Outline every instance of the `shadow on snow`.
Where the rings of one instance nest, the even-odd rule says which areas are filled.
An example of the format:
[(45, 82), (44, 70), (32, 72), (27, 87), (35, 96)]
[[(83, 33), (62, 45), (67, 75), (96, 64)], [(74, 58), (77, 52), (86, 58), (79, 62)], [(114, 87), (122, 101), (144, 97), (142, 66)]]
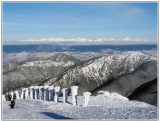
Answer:
[(41, 113), (49, 117), (56, 119), (73, 119), (71, 118), (60, 115), (50, 112), (43, 112)]

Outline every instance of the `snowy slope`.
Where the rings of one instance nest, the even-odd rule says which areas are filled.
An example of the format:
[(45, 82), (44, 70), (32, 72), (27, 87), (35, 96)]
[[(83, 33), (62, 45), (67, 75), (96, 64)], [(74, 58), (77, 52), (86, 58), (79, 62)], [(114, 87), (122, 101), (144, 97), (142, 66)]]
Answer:
[(115, 79), (121, 76), (126, 74), (130, 74), (133, 72), (143, 64), (149, 61), (152, 61), (157, 59), (153, 57), (139, 52), (124, 52), (126, 53), (119, 54), (115, 54), (108, 56), (104, 56), (87, 61), (81, 65), (79, 65), (73, 68), (68, 70), (62, 74), (58, 76), (57, 80), (49, 79), (45, 84), (49, 85), (53, 85), (55, 86), (59, 85), (62, 87), (70, 87), (68, 86), (79, 84), (83, 89), (79, 89), (83, 92), (85, 88), (86, 91), (91, 91), (107, 82), (108, 82), (113, 79)]
[(28, 86), (32, 84), (40, 84), (51, 78), (53, 78), (57, 76), (66, 70), (75, 65), (80, 61), (69, 55), (67, 55), (63, 53), (53, 53), (53, 54), (44, 56), (46, 54), (42, 55), (45, 57), (41, 57), (38, 55), (37, 55), (33, 58), (29, 59), (29, 60), (18, 65), (18, 64), (14, 66), (13, 64), (5, 64), (4, 71), (6, 71), (7, 72), (3, 72), (3, 92), (6, 92), (12, 90), (18, 89), (24, 86)]
[(61, 100), (57, 104), (52, 101), (29, 100), (17, 100), (15, 109), (10, 109), (8, 101), (3, 102), (3, 109), (2, 114), (3, 112), (2, 119), (5, 120), (47, 120), (62, 119), (66, 119), (95, 120), (156, 120), (157, 118), (157, 108), (148, 104), (142, 102), (134, 101), (130, 101), (118, 99), (111, 99), (107, 97), (101, 96), (103, 95), (99, 95), (97, 96), (92, 96), (90, 97), (89, 106), (85, 107), (82, 106), (83, 102), (83, 98), (82, 96), (78, 96), (78, 105), (76, 106), (71, 105), (71, 97), (68, 98), (68, 103), (62, 103), (62, 98), (59, 99)]

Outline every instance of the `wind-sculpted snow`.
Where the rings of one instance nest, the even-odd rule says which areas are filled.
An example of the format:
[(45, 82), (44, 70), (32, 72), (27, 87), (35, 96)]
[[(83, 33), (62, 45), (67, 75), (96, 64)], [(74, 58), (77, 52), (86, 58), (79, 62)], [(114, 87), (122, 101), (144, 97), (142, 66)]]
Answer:
[(76, 67), (72, 69), (70, 69), (66, 72), (59, 76), (56, 81), (52, 79), (45, 83), (47, 84), (60, 85), (61, 87), (65, 87), (78, 84), (80, 87), (80, 93), (81, 93), (86, 90), (87, 91), (91, 91), (105, 83), (111, 80), (126, 74), (132, 73), (133, 72), (139, 67), (146, 62), (154, 60), (156, 60), (155, 58), (145, 54), (138, 52), (128, 52), (120, 54), (116, 54), (109, 56), (105, 56), (93, 59), (86, 62), (81, 65), (79, 65)]
[[(124, 103), (124, 102), (128, 103), (129, 102), (126, 102), (130, 100), (128, 98), (123, 96), (118, 93), (114, 92), (109, 93), (108, 91), (101, 91), (100, 93), (99, 91), (97, 95), (93, 97), (94, 96), (90, 96), (92, 97), (92, 101), (91, 99), (89, 104), (92, 105), (98, 105), (96, 106), (102, 105), (106, 105), (107, 101), (108, 103), (111, 102), (110, 104), (113, 104), (113, 102), (116, 103), (115, 105), (118, 103)], [(111, 107), (115, 107), (117, 106), (113, 106)], [(110, 107), (112, 106), (110, 105), (109, 105)]]

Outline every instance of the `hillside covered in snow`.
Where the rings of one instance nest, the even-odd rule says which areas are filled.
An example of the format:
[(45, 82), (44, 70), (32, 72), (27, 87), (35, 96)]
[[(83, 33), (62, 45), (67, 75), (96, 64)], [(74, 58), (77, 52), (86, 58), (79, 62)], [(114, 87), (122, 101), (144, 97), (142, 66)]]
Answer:
[[(79, 95), (86, 91), (90, 91), (94, 96), (96, 92), (100, 90), (106, 90), (110, 92), (117, 92), (128, 98), (132, 100), (136, 100), (143, 101), (152, 105), (157, 106), (157, 59), (153, 56), (144, 53), (133, 51), (127, 51), (129, 52), (117, 53), (108, 55), (104, 55), (96, 53), (91, 53), (91, 58), (89, 53), (82, 53), (80, 56), (78, 53), (76, 55), (72, 53), (37, 53), (31, 54), (30, 58), (24, 61), (16, 63), (9, 63), (3, 65), (3, 94), (7, 94), (15, 90), (21, 91), (21, 89), (31, 86), (42, 86), (47, 85), (54, 86), (59, 86), (62, 88), (68, 88), (73, 85), (79, 86)], [(82, 58), (86, 59), (87, 56), (89, 60), (83, 60)], [(77, 60), (78, 54), (79, 58)]]

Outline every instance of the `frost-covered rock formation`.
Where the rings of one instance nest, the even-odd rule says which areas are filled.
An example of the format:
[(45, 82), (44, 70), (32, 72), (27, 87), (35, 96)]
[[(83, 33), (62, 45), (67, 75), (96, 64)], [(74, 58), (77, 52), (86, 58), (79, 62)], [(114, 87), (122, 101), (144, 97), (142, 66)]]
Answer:
[(71, 91), (72, 99), (72, 103), (73, 105), (77, 105), (77, 100), (78, 88), (80, 87), (76, 86), (71, 86)]
[(60, 88), (61, 87), (57, 86), (53, 89), (55, 90), (54, 101), (56, 103), (58, 103), (59, 99), (60, 92)]
[(34, 97), (34, 88), (35, 87), (31, 86), (27, 89), (29, 90), (29, 99), (33, 99)]
[(89, 98), (91, 94), (90, 92), (83, 92), (84, 102), (83, 106), (88, 106)]
[(49, 92), (48, 87), (50, 86), (47, 85), (45, 86), (44, 87), (44, 100), (50, 101), (49, 100)]
[(39, 98), (40, 100), (44, 100), (44, 86), (39, 86)]
[(38, 99), (39, 99), (39, 87), (38, 86), (34, 86), (35, 94), (34, 93), (35, 97), (33, 98)]
[(66, 103), (67, 102), (68, 94), (68, 90), (70, 89), (66, 88), (64, 88), (61, 90), (63, 94), (63, 103)]
[(50, 86), (48, 87), (49, 93), (49, 101), (53, 101), (54, 99), (54, 86)]

